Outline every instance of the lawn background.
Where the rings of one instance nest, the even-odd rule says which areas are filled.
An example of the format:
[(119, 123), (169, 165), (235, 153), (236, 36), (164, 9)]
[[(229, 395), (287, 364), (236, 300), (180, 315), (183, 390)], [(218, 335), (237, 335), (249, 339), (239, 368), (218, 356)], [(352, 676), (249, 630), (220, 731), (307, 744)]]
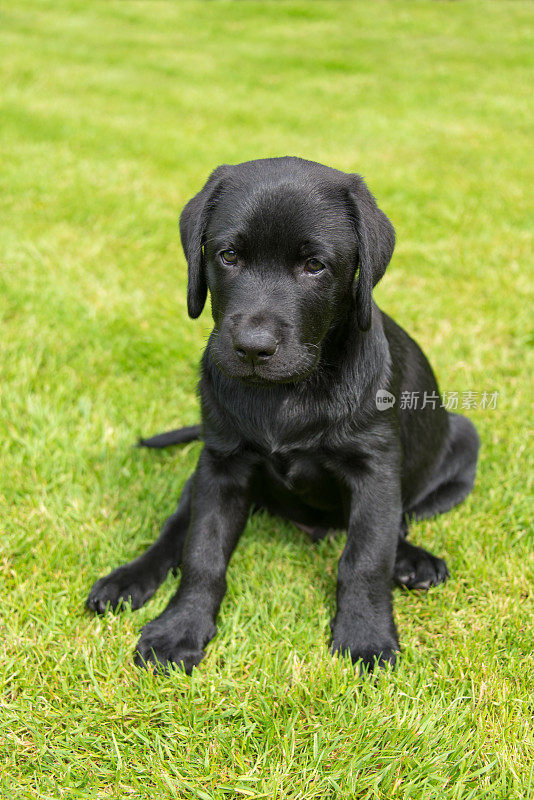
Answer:
[[(519, 2), (45, 2), (22, 1), (1, 8), (0, 171), (0, 442), (1, 582), (0, 693), (1, 785), (5, 798), (195, 798), (525, 798), (533, 796), (532, 525), (527, 440), (531, 414), (532, 350), (528, 350), (532, 311), (528, 191), (532, 188), (531, 106), (533, 5)], [(93, 580), (138, 553), (153, 540), (199, 455), (197, 444), (159, 454), (132, 449), (135, 437), (199, 419), (195, 388), (198, 360), (209, 329), (209, 313), (193, 323), (185, 312), (185, 265), (176, 230), (179, 211), (217, 164), (289, 153), (362, 173), (398, 231), (397, 251), (375, 298), (424, 346), (445, 391), (499, 391), (497, 410), (469, 410), (483, 441), (477, 488), (464, 505), (445, 516), (413, 526), (413, 539), (448, 559), (451, 581), (428, 593), (394, 593), (403, 654), (398, 670), (363, 684), (344, 660), (332, 660), (328, 651), (329, 622), (334, 610), (336, 562), (343, 545), (342, 536), (313, 546), (295, 528), (260, 514), (250, 522), (230, 565), (228, 594), (221, 608), (218, 634), (195, 675), (157, 679), (133, 667), (132, 653), (140, 627), (162, 609), (177, 585), (173, 577), (140, 612), (95, 618), (83, 609)]]

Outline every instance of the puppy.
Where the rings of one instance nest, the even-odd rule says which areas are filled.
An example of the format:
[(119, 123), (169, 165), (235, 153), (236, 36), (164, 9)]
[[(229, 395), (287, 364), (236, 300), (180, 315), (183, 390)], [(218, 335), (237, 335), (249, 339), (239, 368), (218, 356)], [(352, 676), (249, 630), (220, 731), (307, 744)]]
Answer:
[[(153, 664), (164, 670), (175, 664), (189, 673), (199, 663), (216, 630), (216, 617), (225, 592), (227, 566), (252, 509), (261, 508), (292, 521), (318, 538), (331, 528), (347, 530), (346, 543), (338, 565), (336, 614), (331, 624), (333, 652), (347, 654), (363, 670), (394, 663), (400, 648), (392, 610), (392, 581), (404, 587), (424, 589), (442, 582), (449, 576), (444, 561), (407, 541), (408, 523), (444, 512), (461, 502), (474, 486), (479, 439), (471, 421), (440, 406), (437, 381), (424, 354), (408, 334), (374, 304), (371, 291), (385, 273), (394, 249), (394, 229), (360, 177), (292, 156), (219, 167), (184, 209), (179, 224), (188, 267), (187, 309), (192, 319), (200, 316), (210, 290), (214, 327), (203, 356), (200, 384), (202, 426), (170, 432), (140, 443), (160, 447), (201, 436), (204, 444), (194, 475), (186, 482), (177, 509), (164, 525), (159, 539), (140, 557), (99, 580), (90, 591), (88, 607), (99, 613), (127, 602), (139, 609), (154, 593), (171, 569), (181, 568), (180, 588), (162, 614), (143, 628), (135, 656), (140, 665)], [(418, 408), (400, 400), (417, 392)]]

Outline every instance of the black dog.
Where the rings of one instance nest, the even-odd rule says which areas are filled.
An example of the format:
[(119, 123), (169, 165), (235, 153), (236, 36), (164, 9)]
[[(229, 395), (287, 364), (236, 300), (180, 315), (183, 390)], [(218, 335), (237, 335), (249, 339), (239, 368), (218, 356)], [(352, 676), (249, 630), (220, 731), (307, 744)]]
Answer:
[[(294, 522), (317, 538), (331, 528), (347, 528), (347, 541), (338, 567), (337, 610), (332, 626), (332, 651), (349, 654), (363, 669), (394, 662), (399, 646), (392, 610), (392, 580), (408, 588), (426, 588), (443, 582), (449, 575), (444, 561), (405, 541), (409, 522), (447, 511), (465, 498), (474, 484), (479, 440), (472, 422), (441, 407), (434, 372), (417, 344), (373, 303), (372, 290), (385, 272), (394, 248), (394, 230), (360, 177), (289, 156), (217, 168), (203, 189), (186, 205), (180, 220), (181, 237), (189, 268), (188, 311), (193, 319), (200, 315), (210, 288), (214, 328), (203, 357), (200, 387), (202, 426), (170, 432), (140, 443), (160, 447), (202, 436), (204, 444), (194, 476), (186, 484), (176, 511), (166, 522), (156, 543), (137, 559), (98, 581), (89, 594), (88, 607), (100, 613), (127, 600), (136, 609), (152, 596), (169, 571), (181, 565), (181, 587), (164, 612), (142, 629), (135, 660), (168, 668), (170, 661), (188, 672), (201, 661), (205, 647), (216, 632), (215, 620), (226, 589), (226, 569), (251, 509), (261, 507)], [(419, 408), (399, 402), (405, 392), (419, 394)]]

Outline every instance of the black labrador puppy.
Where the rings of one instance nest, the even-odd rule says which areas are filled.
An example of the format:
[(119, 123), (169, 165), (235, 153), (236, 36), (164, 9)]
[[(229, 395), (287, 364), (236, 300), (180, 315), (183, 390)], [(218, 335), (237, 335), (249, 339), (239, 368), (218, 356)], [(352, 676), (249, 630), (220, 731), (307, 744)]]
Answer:
[[(143, 442), (149, 446), (163, 446), (200, 437), (204, 444), (195, 473), (186, 483), (175, 513), (165, 522), (160, 537), (143, 555), (98, 581), (89, 593), (88, 607), (99, 613), (127, 602), (137, 609), (151, 597), (171, 569), (182, 567), (180, 588), (163, 613), (143, 628), (136, 652), (137, 664), (152, 663), (165, 670), (174, 663), (189, 673), (199, 663), (216, 630), (216, 617), (226, 589), (226, 569), (252, 509), (262, 508), (296, 523), (317, 538), (331, 528), (348, 530), (346, 544), (338, 566), (337, 611), (331, 625), (333, 651), (348, 655), (364, 669), (395, 662), (399, 644), (392, 611), (392, 580), (403, 587), (424, 589), (442, 582), (449, 576), (444, 561), (406, 541), (409, 522), (445, 512), (463, 500), (474, 485), (479, 440), (472, 422), (441, 407), (435, 375), (419, 346), (373, 303), (372, 290), (384, 273), (394, 250), (394, 229), (359, 176), (288, 156), (216, 168), (202, 190), (186, 206), (180, 218), (181, 237), (188, 264), (188, 309), (190, 317), (199, 317), (210, 289), (214, 327), (203, 357), (200, 384), (202, 426), (170, 432)], [(418, 408), (400, 400), (417, 392)]]

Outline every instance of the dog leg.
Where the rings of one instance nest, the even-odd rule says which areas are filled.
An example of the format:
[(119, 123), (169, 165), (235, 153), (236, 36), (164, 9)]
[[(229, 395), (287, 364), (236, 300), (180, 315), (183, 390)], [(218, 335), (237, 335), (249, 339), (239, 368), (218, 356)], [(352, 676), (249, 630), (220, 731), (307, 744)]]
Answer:
[(383, 666), (388, 663), (394, 665), (399, 647), (392, 609), (391, 581), (401, 512), (400, 489), (395, 480), (395, 468), (388, 474), (387, 466), (373, 469), (365, 478), (353, 482), (347, 541), (338, 565), (337, 612), (332, 624), (332, 651), (349, 654), (353, 663), (360, 662), (360, 671), (372, 670), (376, 664)]
[(216, 617), (226, 589), (226, 571), (233, 550), (245, 526), (250, 507), (249, 483), (250, 471), (243, 457), (221, 460), (205, 448), (202, 453), (193, 479), (191, 510), (191, 523), (184, 547), (181, 570), (182, 574), (179, 590), (162, 614), (144, 627), (137, 645), (135, 660), (140, 667), (152, 664), (166, 672), (174, 664), (189, 674), (202, 658), (206, 645), (216, 633)]
[(475, 479), (478, 453), (480, 442), (477, 431), (471, 420), (461, 415), (449, 413), (450, 431), (446, 449), (443, 458), (422, 495), (415, 499), (405, 511), (410, 519), (423, 519), (448, 511), (463, 501), (473, 488)]
[(393, 575), (393, 579), (396, 584), (407, 589), (426, 589), (444, 582), (449, 576), (449, 571), (444, 560), (424, 549), (411, 544), (406, 539), (408, 529), (406, 519), (424, 519), (446, 511), (461, 503), (472, 489), (474, 484), (479, 444), (479, 437), (473, 424), (468, 418), (455, 414), (450, 414), (450, 431), (448, 445), (443, 459), (425, 494), (408, 508), (400, 532)]
[(156, 542), (138, 558), (116, 569), (96, 582), (90, 591), (87, 601), (88, 608), (100, 614), (104, 613), (108, 608), (118, 610), (124, 607), (124, 603), (130, 603), (133, 609), (138, 609), (152, 596), (166, 577), (169, 571), (178, 567), (181, 559), (183, 546), (189, 525), (191, 494), (191, 478), (185, 485), (176, 511), (167, 519)]

